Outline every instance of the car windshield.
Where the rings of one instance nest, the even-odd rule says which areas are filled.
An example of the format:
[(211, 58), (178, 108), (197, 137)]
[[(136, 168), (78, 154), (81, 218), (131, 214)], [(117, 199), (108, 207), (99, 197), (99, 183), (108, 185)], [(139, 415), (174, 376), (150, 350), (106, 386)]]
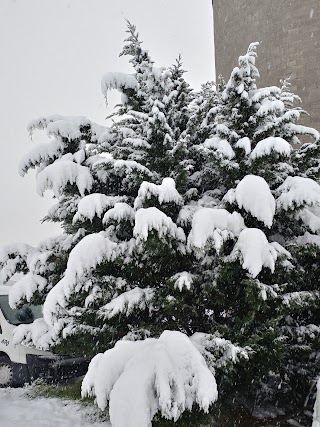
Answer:
[(13, 325), (26, 324), (30, 324), (36, 319), (43, 317), (42, 314), (42, 305), (30, 305), (24, 304), (21, 308), (17, 309), (12, 309), (9, 304), (8, 299), (8, 295), (0, 295), (0, 308), (6, 319), (9, 323)]

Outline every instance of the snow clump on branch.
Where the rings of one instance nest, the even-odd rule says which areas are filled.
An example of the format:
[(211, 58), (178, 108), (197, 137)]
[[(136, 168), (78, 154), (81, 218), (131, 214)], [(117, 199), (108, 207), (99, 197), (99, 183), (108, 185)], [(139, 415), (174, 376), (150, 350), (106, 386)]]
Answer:
[(154, 416), (158, 413), (163, 417), (170, 420), (177, 421), (183, 412), (192, 410), (194, 403), (206, 413), (217, 399), (218, 395), (215, 378), (207, 366), (204, 358), (189, 338), (180, 332), (170, 331), (164, 331), (159, 338), (150, 338), (140, 341), (118, 341), (114, 348), (96, 356), (92, 360), (82, 384), (82, 397), (94, 396), (100, 409), (105, 410), (109, 401), (109, 409), (110, 419), (113, 427), (151, 427)]

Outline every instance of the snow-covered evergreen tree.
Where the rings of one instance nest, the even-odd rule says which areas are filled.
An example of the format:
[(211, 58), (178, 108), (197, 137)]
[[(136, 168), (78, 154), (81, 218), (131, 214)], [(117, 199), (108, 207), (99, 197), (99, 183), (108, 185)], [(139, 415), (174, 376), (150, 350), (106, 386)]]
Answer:
[[(316, 259), (318, 255), (319, 184), (310, 178), (317, 178), (317, 155), (319, 148), (319, 132), (296, 124), (303, 110), (293, 106), (298, 97), (289, 92), (287, 83), (281, 87), (257, 88), (256, 81), (259, 75), (256, 66), (256, 43), (249, 47), (247, 54), (239, 58), (239, 66), (234, 69), (225, 87), (221, 89), (221, 101), (208, 112), (201, 125), (209, 134), (206, 140), (195, 148), (206, 154), (205, 166), (199, 171), (202, 180), (211, 180), (216, 195), (215, 208), (197, 210), (192, 219), (192, 228), (188, 238), (189, 244), (200, 251), (203, 261), (202, 266), (212, 282), (205, 300), (212, 301), (212, 321), (214, 329), (233, 342), (252, 348), (250, 362), (233, 376), (224, 375), (220, 380), (231, 384), (220, 387), (228, 398), (235, 390), (235, 383), (242, 402), (248, 405), (277, 405), (289, 408), (302, 407), (311, 383), (317, 374), (316, 362), (319, 346), (319, 326), (318, 281), (319, 267)], [(299, 135), (311, 137), (315, 140), (294, 151), (293, 146), (300, 142)], [(307, 162), (303, 158), (306, 152)]]
[[(150, 286), (155, 287), (171, 273), (169, 260), (173, 261), (174, 272), (185, 256), (183, 245), (184, 231), (174, 223), (184, 199), (176, 187), (175, 179), (183, 191), (187, 191), (186, 176), (189, 170), (183, 165), (186, 149), (183, 140), (189, 113), (188, 106), (192, 97), (190, 88), (184, 79), (180, 60), (171, 69), (155, 68), (147, 50), (142, 49), (134, 26), (128, 23), (129, 37), (122, 53), (130, 56), (135, 74), (109, 73), (102, 78), (102, 90), (106, 97), (109, 89), (119, 89), (123, 94), (122, 103), (117, 115), (124, 116), (110, 128), (98, 125), (85, 118), (53, 116), (36, 120), (29, 125), (29, 131), (46, 128), (50, 141), (34, 148), (21, 162), (20, 169), (22, 175), (34, 166), (38, 169), (37, 190), (41, 194), (51, 188), (58, 202), (49, 212), (45, 219), (62, 224), (65, 233), (57, 239), (42, 243), (39, 248), (19, 247), (9, 248), (2, 258), (3, 265), (2, 274), (5, 281), (16, 272), (27, 273), (15, 286), (11, 295), (11, 305), (27, 300), (45, 301), (45, 319), (54, 326), (48, 345), (68, 336), (68, 347), (72, 348), (70, 335), (77, 337), (87, 336), (88, 348), (93, 355), (98, 344), (105, 348), (135, 329), (134, 316), (128, 318), (121, 328), (117, 323), (122, 311), (131, 311), (136, 305), (144, 309), (146, 317), (152, 292)], [(122, 307), (111, 316), (106, 304), (122, 294)], [(151, 332), (139, 326), (143, 336)], [(11, 259), (20, 259), (14, 265)], [(88, 336), (92, 336), (94, 346)], [(164, 261), (157, 263), (158, 258)]]
[[(269, 404), (274, 408), (289, 410), (303, 404), (309, 386), (316, 377), (319, 346), (318, 264), (320, 221), (320, 187), (318, 183), (318, 131), (296, 124), (303, 110), (294, 107), (295, 98), (286, 83), (281, 87), (258, 88), (256, 82), (259, 74), (255, 65), (257, 44), (251, 45), (225, 85), (222, 81), (217, 90), (208, 82), (198, 93), (191, 90), (185, 79), (180, 59), (170, 68), (156, 68), (148, 52), (143, 49), (134, 26), (128, 23), (128, 38), (122, 54), (129, 55), (134, 74), (107, 73), (101, 82), (104, 96), (112, 88), (122, 92), (122, 104), (115, 113), (120, 117), (111, 127), (101, 126), (85, 118), (53, 116), (36, 120), (30, 124), (29, 130), (46, 129), (50, 141), (35, 147), (21, 163), (21, 174), (37, 167), (37, 189), (40, 194), (51, 189), (58, 202), (44, 219), (62, 224), (65, 233), (34, 248), (24, 245), (12, 245), (1, 251), (1, 280), (6, 281), (18, 271), (24, 275), (13, 287), (10, 297), (12, 307), (26, 301), (44, 302), (44, 320), (16, 328), (15, 340), (45, 348), (53, 346), (62, 350), (92, 354), (107, 350), (93, 359), (83, 385), (83, 395), (96, 395), (100, 407), (105, 408), (109, 400), (113, 427), (121, 427), (124, 415), (133, 426), (148, 427), (155, 413), (176, 421), (184, 410), (197, 406), (206, 411), (217, 398), (216, 377), (221, 401), (246, 404), (249, 408)], [(136, 417), (124, 412), (118, 399), (124, 392), (131, 411), (138, 399)], [(314, 138), (316, 142), (295, 150), (300, 135)]]

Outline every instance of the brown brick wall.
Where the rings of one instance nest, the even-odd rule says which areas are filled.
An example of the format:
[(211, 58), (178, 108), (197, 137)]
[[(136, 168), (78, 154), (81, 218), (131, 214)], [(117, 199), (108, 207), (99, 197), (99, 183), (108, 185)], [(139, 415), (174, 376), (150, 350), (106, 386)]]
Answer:
[(213, 0), (214, 16), (214, 28), (216, 59), (216, 70), (217, 76), (221, 73), (226, 80), (229, 76), (231, 71), (237, 64), (237, 58), (246, 52), (248, 46), (251, 42), (260, 41), (257, 64), (261, 76), (259, 86), (279, 85), (279, 80), (291, 76), (292, 90), (302, 98), (302, 107), (311, 115), (302, 119), (305, 125), (312, 126), (320, 130), (320, 0)]

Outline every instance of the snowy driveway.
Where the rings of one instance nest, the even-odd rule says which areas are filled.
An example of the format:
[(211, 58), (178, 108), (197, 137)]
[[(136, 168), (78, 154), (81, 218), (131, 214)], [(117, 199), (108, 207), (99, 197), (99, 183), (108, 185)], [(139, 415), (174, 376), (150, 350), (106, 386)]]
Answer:
[(92, 412), (90, 420), (90, 409), (71, 402), (62, 401), (58, 399), (44, 398), (39, 398), (31, 399), (26, 396), (26, 391), (22, 389), (0, 389), (0, 426), (3, 427), (91, 427), (110, 427), (110, 423), (103, 423), (92, 420)]

